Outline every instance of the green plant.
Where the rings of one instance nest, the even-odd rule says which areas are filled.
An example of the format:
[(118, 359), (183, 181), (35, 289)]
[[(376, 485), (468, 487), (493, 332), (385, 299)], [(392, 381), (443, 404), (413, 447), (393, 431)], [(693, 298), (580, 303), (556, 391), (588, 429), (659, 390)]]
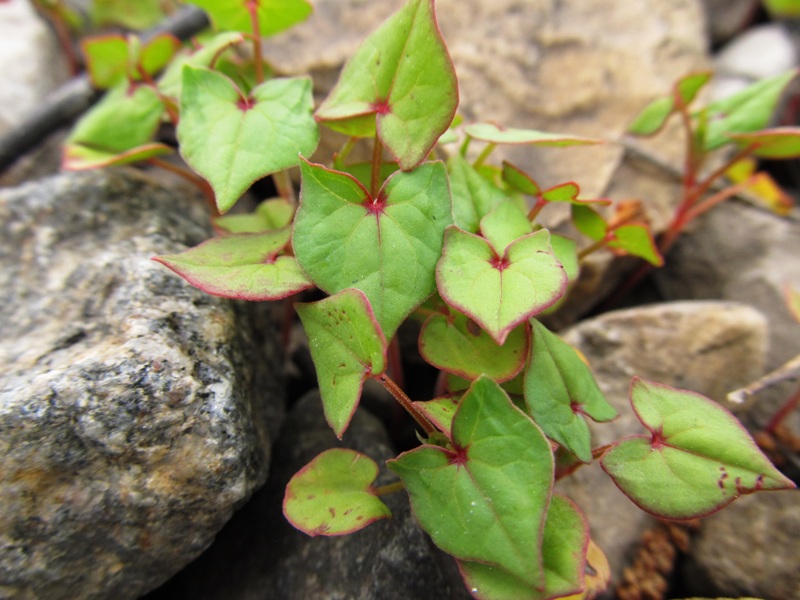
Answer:
[[(204, 38), (188, 51), (163, 38), (142, 46), (135, 38), (111, 37), (84, 45), (95, 82), (113, 89), (77, 126), (66, 144), (66, 165), (76, 169), (145, 160), (168, 166), (156, 157), (173, 150), (153, 137), (163, 118), (175, 124), (182, 157), (201, 178), (188, 174), (212, 199), (219, 236), (185, 252), (156, 259), (201, 289), (226, 297), (250, 300), (282, 300), (314, 286), (330, 295), (321, 301), (295, 304), (310, 341), (326, 418), (338, 437), (346, 431), (368, 377), (380, 381), (418, 424), (421, 445), (388, 462), (399, 482), (376, 489), (377, 465), (368, 457), (346, 449), (327, 450), (302, 469), (287, 486), (283, 512), (294, 526), (312, 535), (348, 534), (390, 514), (380, 495), (405, 489), (420, 524), (438, 546), (455, 557), (468, 588), (478, 598), (590, 597), (603, 588), (602, 577), (587, 576), (587, 562), (601, 572), (602, 554), (591, 542), (585, 517), (571, 500), (553, 491), (555, 480), (596, 459), (635, 504), (662, 518), (687, 519), (712, 513), (746, 492), (794, 487), (762, 454), (731, 414), (705, 397), (635, 378), (631, 386), (631, 402), (645, 433), (602, 448), (593, 448), (587, 419), (604, 422), (617, 416), (578, 353), (534, 318), (555, 308), (579, 273), (580, 259), (602, 248), (632, 254), (659, 266), (663, 260), (649, 229), (629, 204), (607, 217), (594, 208), (611, 204), (606, 199), (583, 199), (574, 181), (545, 188), (513, 164), (489, 165), (492, 149), (501, 144), (560, 146), (597, 143), (590, 139), (480, 123), (463, 126), (455, 115), (458, 102), (455, 72), (437, 25), (433, 0), (410, 0), (369, 37), (345, 67), (335, 88), (314, 112), (310, 79), (274, 77), (261, 57), (261, 38), (305, 19), (311, 7), (303, 0), (198, 0), (221, 33)], [(634, 131), (656, 131), (673, 112), (695, 120), (686, 175), (695, 198), (701, 196), (694, 178), (707, 151), (733, 138), (752, 154), (797, 153), (795, 133), (751, 132), (764, 126), (737, 120), (744, 109), (735, 101), (694, 116), (685, 108), (708, 77), (696, 74), (680, 81), (674, 94), (636, 121)], [(409, 317), (422, 321), (419, 347), (423, 357), (442, 372), (442, 395), (432, 401), (411, 401), (391, 376), (400, 372), (392, 350), (398, 329)], [(552, 202), (570, 203), (575, 227), (591, 240), (585, 248), (540, 226), (536, 218)], [(252, 214), (224, 215), (254, 181), (271, 174), (281, 195), (264, 202)], [(318, 123), (349, 137), (329, 167), (309, 160), (319, 140)], [(358, 139), (372, 140), (373, 158), (366, 164), (349, 162), (349, 151)], [(300, 167), (300, 199), (297, 203), (286, 170)], [(685, 201), (683, 212), (708, 206)], [(248, 39), (254, 51), (248, 56), (241, 48)], [(756, 85), (753, 98), (768, 93)]]

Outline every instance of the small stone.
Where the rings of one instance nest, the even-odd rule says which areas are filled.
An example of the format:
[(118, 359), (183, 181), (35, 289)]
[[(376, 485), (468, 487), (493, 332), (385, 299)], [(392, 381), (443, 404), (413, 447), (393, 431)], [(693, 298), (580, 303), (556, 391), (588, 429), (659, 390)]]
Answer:
[(778, 23), (755, 26), (736, 38), (722, 49), (713, 60), (716, 74), (744, 77), (753, 81), (782, 74), (794, 68), (798, 63), (798, 51), (791, 36), (784, 26)]
[(66, 174), (0, 193), (0, 427), (0, 596), (24, 599), (133, 598), (156, 586), (198, 555), (235, 510), (267, 477), (271, 438), (281, 423), (283, 401), (275, 338), (269, 336), (268, 321), (255, 307), (207, 296), (149, 258), (155, 254), (177, 252), (210, 236), (204, 200), (184, 187), (163, 188), (135, 171), (113, 170)]
[(748, 596), (773, 599), (787, 599), (800, 598), (800, 555), (797, 551), (797, 541), (800, 537), (800, 492), (796, 490), (755, 494), (741, 498), (716, 514), (703, 520), (701, 528), (694, 538), (680, 575), (688, 593), (705, 595)]
[(703, 0), (711, 41), (716, 44), (727, 41), (743, 29), (756, 15), (760, 4), (759, 0)]

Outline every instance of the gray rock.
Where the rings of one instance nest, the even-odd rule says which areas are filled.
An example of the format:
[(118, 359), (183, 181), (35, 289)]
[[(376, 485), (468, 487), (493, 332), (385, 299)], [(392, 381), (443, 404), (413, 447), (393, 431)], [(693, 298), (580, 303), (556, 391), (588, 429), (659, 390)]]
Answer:
[(709, 33), (712, 42), (717, 43), (723, 42), (728, 40), (744, 28), (748, 22), (754, 18), (760, 4), (759, 0), (703, 0), (703, 5), (705, 9)]
[(740, 35), (723, 48), (714, 58), (715, 71), (719, 74), (741, 76), (754, 81), (764, 78), (775, 76), (793, 69), (798, 64), (798, 51), (791, 36), (785, 27), (777, 22), (755, 27)]
[(704, 595), (749, 596), (779, 600), (800, 598), (800, 555), (797, 551), (797, 541), (800, 534), (800, 492), (795, 490), (752, 495), (742, 498), (718, 513), (704, 520), (695, 538), (680, 575), (687, 588), (687, 593)]
[[(679, 240), (667, 257), (666, 266), (654, 274), (660, 292), (666, 299), (700, 299), (717, 298), (744, 303), (757, 309), (768, 318), (769, 350), (765, 370), (775, 369), (800, 353), (800, 325), (795, 321), (787, 307), (783, 291), (788, 284), (800, 290), (800, 212), (796, 208), (788, 218), (783, 218), (740, 202), (726, 202), (705, 214)], [(764, 426), (778, 405), (794, 389), (783, 385), (771, 393), (760, 394), (747, 416), (751, 427)]]
[(455, 599), (468, 597), (461, 582), (447, 577), (443, 572), (452, 561), (437, 551), (413, 520), (406, 494), (392, 494), (383, 498), (392, 511), (392, 519), (379, 521), (354, 534), (335, 537), (310, 537), (292, 528), (283, 516), (281, 506), (286, 484), (292, 475), (322, 451), (337, 446), (355, 449), (372, 457), (381, 467), (378, 485), (397, 479), (385, 469), (384, 461), (395, 455), (383, 425), (365, 410), (359, 408), (342, 442), (338, 442), (323, 418), (318, 391), (307, 393), (292, 409), (275, 450), (274, 469), (266, 486), (236, 515), (207, 552), (175, 578), (142, 600), (265, 600), (272, 598), (291, 600), (321, 599), (358, 600)]
[(159, 584), (199, 554), (240, 504), (267, 478), (270, 438), (279, 426), (283, 409), (275, 341), (258, 337), (266, 318), (252, 306), (238, 305), (203, 294), (149, 258), (155, 254), (178, 251), (209, 236), (203, 200), (185, 188), (165, 188), (132, 171), (111, 171), (64, 175), (0, 193), (0, 453), (0, 596), (23, 599), (132, 598)]
[[(766, 325), (763, 317), (751, 308), (731, 303), (715, 302), (686, 302), (663, 304), (612, 312), (580, 323), (565, 333), (564, 338), (585, 355), (605, 396), (621, 415), (611, 423), (591, 424), (594, 446), (607, 444), (630, 435), (644, 433), (644, 429), (635, 416), (628, 400), (630, 380), (635, 375), (669, 385), (692, 390), (717, 399), (724, 398), (725, 392), (759, 372), (766, 350)], [(642, 534), (655, 522), (622, 494), (597, 463), (582, 468), (559, 482), (559, 489), (577, 502), (587, 515), (593, 538), (608, 557), (612, 571), (613, 585), (619, 582), (622, 571), (631, 561)]]

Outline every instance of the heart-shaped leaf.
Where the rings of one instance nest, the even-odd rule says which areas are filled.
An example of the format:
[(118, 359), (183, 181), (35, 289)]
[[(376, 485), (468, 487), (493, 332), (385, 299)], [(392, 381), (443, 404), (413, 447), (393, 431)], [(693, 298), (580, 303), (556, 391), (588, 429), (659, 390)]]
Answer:
[(542, 588), (531, 585), (498, 566), (473, 562), (459, 561), (459, 567), (469, 590), (475, 598), (497, 600), (547, 600), (581, 592), (583, 588), (586, 550), (589, 542), (588, 525), (580, 510), (567, 498), (558, 494), (553, 494), (547, 515), (542, 542), (543, 564), (546, 585)]
[(707, 125), (704, 147), (708, 151), (716, 149), (730, 142), (730, 135), (754, 132), (766, 127), (778, 101), (789, 82), (798, 74), (795, 70), (790, 72), (756, 82), (738, 93), (710, 104), (702, 111)]
[(554, 254), (559, 263), (563, 266), (569, 282), (575, 281), (580, 273), (580, 267), (577, 255), (577, 245), (573, 240), (561, 235), (551, 233), (550, 240), (551, 246)]
[(348, 534), (359, 530), (377, 520), (389, 518), (391, 513), (388, 507), (378, 498), (372, 485), (379, 472), (378, 465), (368, 456), (348, 449), (334, 448), (321, 453), (292, 477), (287, 486), (283, 502), (283, 512), (288, 521), (296, 528), (312, 536), (323, 535), (327, 536)]
[(573, 348), (537, 321), (533, 320), (533, 342), (525, 373), (524, 387), (527, 410), (547, 436), (574, 453), (581, 461), (588, 463), (592, 461), (591, 438), (585, 415), (599, 422), (609, 421), (618, 415), (616, 410), (609, 404), (600, 390), (590, 370)]
[(780, 127), (759, 131), (754, 133), (736, 134), (730, 136), (737, 145), (744, 147), (754, 146), (753, 155), (763, 158), (772, 159), (788, 159), (800, 156), (800, 127)]
[(276, 230), (290, 225), (296, 208), (293, 203), (283, 198), (273, 198), (261, 202), (253, 213), (239, 214), (228, 214), (215, 219), (214, 224), (216, 228), (232, 233), (258, 233)]
[(453, 201), (453, 213), (454, 223), (462, 229), (471, 233), (477, 233), (481, 219), (485, 216), (496, 206), (507, 198), (506, 194), (500, 189), (482, 176), (458, 153), (454, 153), (448, 160), (447, 164)]
[(198, 6), (207, 12), (216, 29), (226, 31), (233, 31), (254, 34), (253, 23), (254, 14), (258, 24), (258, 33), (262, 36), (271, 36), (307, 19), (312, 11), (312, 7), (307, 0), (186, 0), (192, 4)]
[(527, 129), (506, 128), (493, 123), (478, 123), (470, 125), (465, 128), (465, 133), (472, 138), (495, 144), (515, 144), (566, 147), (564, 146), (603, 144), (602, 140), (566, 134), (559, 134)]
[(254, 181), (267, 175), (297, 165), (299, 153), (312, 154), (319, 140), (319, 132), (312, 115), (313, 105), (310, 80), (306, 78), (272, 79), (253, 89), (249, 97), (244, 97), (230, 79), (220, 73), (186, 65), (183, 71), (181, 117), (177, 130), (181, 154), (190, 166), (209, 181), (216, 195), (217, 206), (222, 213), (227, 212)]
[(425, 323), (420, 332), (419, 347), (422, 357), (435, 367), (468, 379), (475, 379), (484, 373), (499, 383), (511, 379), (522, 369), (528, 354), (529, 332), (527, 325), (518, 326), (509, 335), (504, 344), (499, 345), (484, 331), (464, 315), (456, 313), (447, 316), (440, 314), (431, 316)]
[(572, 221), (578, 231), (584, 235), (595, 241), (599, 241), (605, 237), (608, 229), (608, 225), (598, 212), (592, 208), (584, 205), (580, 205), (572, 204), (571, 211)]
[(87, 68), (94, 87), (105, 89), (111, 88), (127, 78), (140, 81), (144, 75), (153, 75), (165, 67), (180, 47), (180, 40), (169, 34), (162, 34), (155, 37), (142, 46), (137, 37), (131, 36), (126, 38), (121, 35), (106, 35), (85, 39), (81, 45), (86, 58)]
[(440, 295), (452, 306), (469, 316), (491, 335), (498, 344), (503, 344), (509, 332), (519, 324), (556, 302), (566, 290), (567, 279), (564, 269), (554, 256), (549, 241), (549, 231), (543, 230), (521, 237), (509, 245), (501, 255), (483, 238), (451, 226), (446, 229), (442, 256), (436, 268), (436, 280)]
[(508, 246), (517, 239), (533, 232), (533, 228), (524, 211), (510, 198), (505, 198), (490, 211), (480, 222), (480, 234), (486, 238), (498, 254), (502, 254)]
[(153, 258), (181, 276), (193, 285), (211, 294), (234, 299), (257, 301), (281, 299), (314, 286), (304, 274), (293, 257), (280, 254), (289, 241), (291, 233), (289, 227), (279, 230), (257, 234), (241, 234), (211, 239), (193, 248), (178, 254), (160, 256)]
[(363, 384), (367, 377), (380, 374), (385, 370), (386, 356), (386, 340), (375, 318), (368, 300), (362, 291), (355, 289), (345, 289), (334, 295), (315, 303), (299, 303), (295, 305), (299, 316), (308, 335), (312, 357), (315, 365), (326, 420), (340, 439), (347, 427), (358, 404)]
[(402, 454), (386, 463), (402, 480), (409, 494), (414, 513), (423, 528), (440, 548), (462, 561), (475, 562), (499, 567), (533, 588), (542, 588), (545, 582), (541, 542), (553, 480), (553, 459), (549, 444), (537, 426), (513, 404), (497, 383), (484, 376), (474, 382), (460, 403), (452, 424), (452, 449), (426, 445)]
[(635, 378), (631, 388), (631, 402), (637, 416), (651, 434), (647, 436), (634, 436), (615, 444), (601, 457), (601, 465), (622, 491), (642, 509), (660, 517), (679, 519), (697, 518), (714, 512), (743, 494), (761, 490), (789, 489), (796, 486), (770, 463), (734, 416), (721, 406), (698, 394), (648, 382)]
[(453, 119), (458, 102), (458, 94), (455, 72), (437, 24), (433, 0), (410, 0), (364, 41), (360, 48), (344, 67), (337, 84), (316, 112), (317, 118), (333, 129), (352, 136), (369, 137), (376, 133), (403, 170), (409, 170), (425, 159), (439, 138), (448, 128)]
[(293, 244), (298, 261), (317, 286), (330, 294), (352, 286), (365, 293), (385, 334), (391, 339), (401, 322), (435, 290), (434, 269), (441, 252), (444, 228), (451, 223), (450, 196), (444, 164), (436, 162), (427, 163), (408, 173), (398, 172), (387, 180), (377, 198), (373, 199), (364, 187), (351, 176), (302, 161), (301, 203), (295, 220)]
[(171, 147), (151, 141), (159, 125), (164, 109), (163, 104), (154, 90), (147, 85), (129, 85), (124, 82), (105, 95), (103, 99), (81, 118), (65, 142), (63, 164), (65, 169), (76, 170), (96, 168), (104, 166), (125, 164), (172, 152)]

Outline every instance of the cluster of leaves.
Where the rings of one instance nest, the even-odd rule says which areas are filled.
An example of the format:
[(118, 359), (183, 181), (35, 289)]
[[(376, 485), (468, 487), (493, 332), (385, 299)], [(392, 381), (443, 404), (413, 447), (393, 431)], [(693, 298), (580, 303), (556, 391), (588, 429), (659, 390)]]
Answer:
[[(604, 586), (603, 577), (587, 575), (588, 563), (601, 572), (602, 553), (592, 544), (584, 514), (571, 500), (553, 491), (556, 478), (596, 459), (622, 490), (643, 509), (664, 518), (686, 519), (713, 512), (745, 492), (792, 487), (760, 452), (731, 414), (707, 398), (637, 379), (632, 383), (631, 402), (645, 433), (593, 451), (588, 419), (603, 422), (616, 416), (580, 355), (534, 317), (555, 308), (579, 273), (579, 259), (603, 247), (641, 257), (657, 266), (663, 261), (641, 213), (623, 205), (607, 216), (608, 199), (583, 199), (574, 181), (545, 187), (513, 164), (488, 165), (492, 150), (500, 144), (563, 146), (598, 143), (592, 139), (480, 123), (464, 125), (455, 117), (458, 101), (456, 74), (436, 22), (433, 0), (410, 0), (367, 39), (345, 67), (335, 88), (315, 111), (309, 78), (274, 78), (261, 58), (260, 39), (306, 19), (311, 8), (305, 0), (195, 0), (209, 15), (217, 30), (185, 49), (166, 35), (141, 44), (135, 37), (109, 36), (84, 43), (93, 82), (110, 92), (75, 128), (66, 145), (65, 164), (74, 170), (151, 159), (174, 150), (154, 137), (164, 120), (175, 125), (181, 157), (204, 181), (216, 204), (218, 236), (186, 252), (156, 258), (193, 284), (216, 295), (247, 300), (280, 300), (315, 286), (329, 295), (321, 301), (294, 305), (310, 340), (326, 419), (339, 438), (346, 431), (368, 377), (381, 381), (418, 423), (422, 444), (387, 463), (409, 495), (417, 519), (438, 546), (455, 557), (468, 587), (476, 598), (524, 598), (589, 597)], [(368, 457), (342, 448), (322, 453), (290, 480), (283, 509), (291, 524), (312, 535), (347, 534), (391, 514), (373, 485), (379, 467)], [(402, 323), (411, 316), (422, 319), (420, 354), (443, 373), (442, 397), (422, 402), (410, 401), (389, 376), (389, 347)], [(728, 104), (699, 118), (711, 146), (732, 127), (738, 143), (779, 146), (785, 138), (735, 129), (736, 119), (720, 127), (720, 114), (731, 120), (740, 106)], [(536, 218), (552, 202), (569, 203), (576, 229), (591, 240), (579, 251), (577, 241), (548, 231)], [(272, 174), (283, 195), (263, 201), (253, 213), (224, 215), (256, 180)], [(653, 132), (700, 87), (692, 78), (678, 84), (679, 95), (642, 116), (633, 129)], [(349, 137), (330, 167), (309, 160), (319, 141), (319, 124)], [(373, 140), (373, 161), (367, 164), (348, 162), (348, 149), (359, 139)], [(300, 200), (296, 202), (285, 170), (300, 166)], [(474, 161), (469, 160), (474, 143), (484, 145)]]

